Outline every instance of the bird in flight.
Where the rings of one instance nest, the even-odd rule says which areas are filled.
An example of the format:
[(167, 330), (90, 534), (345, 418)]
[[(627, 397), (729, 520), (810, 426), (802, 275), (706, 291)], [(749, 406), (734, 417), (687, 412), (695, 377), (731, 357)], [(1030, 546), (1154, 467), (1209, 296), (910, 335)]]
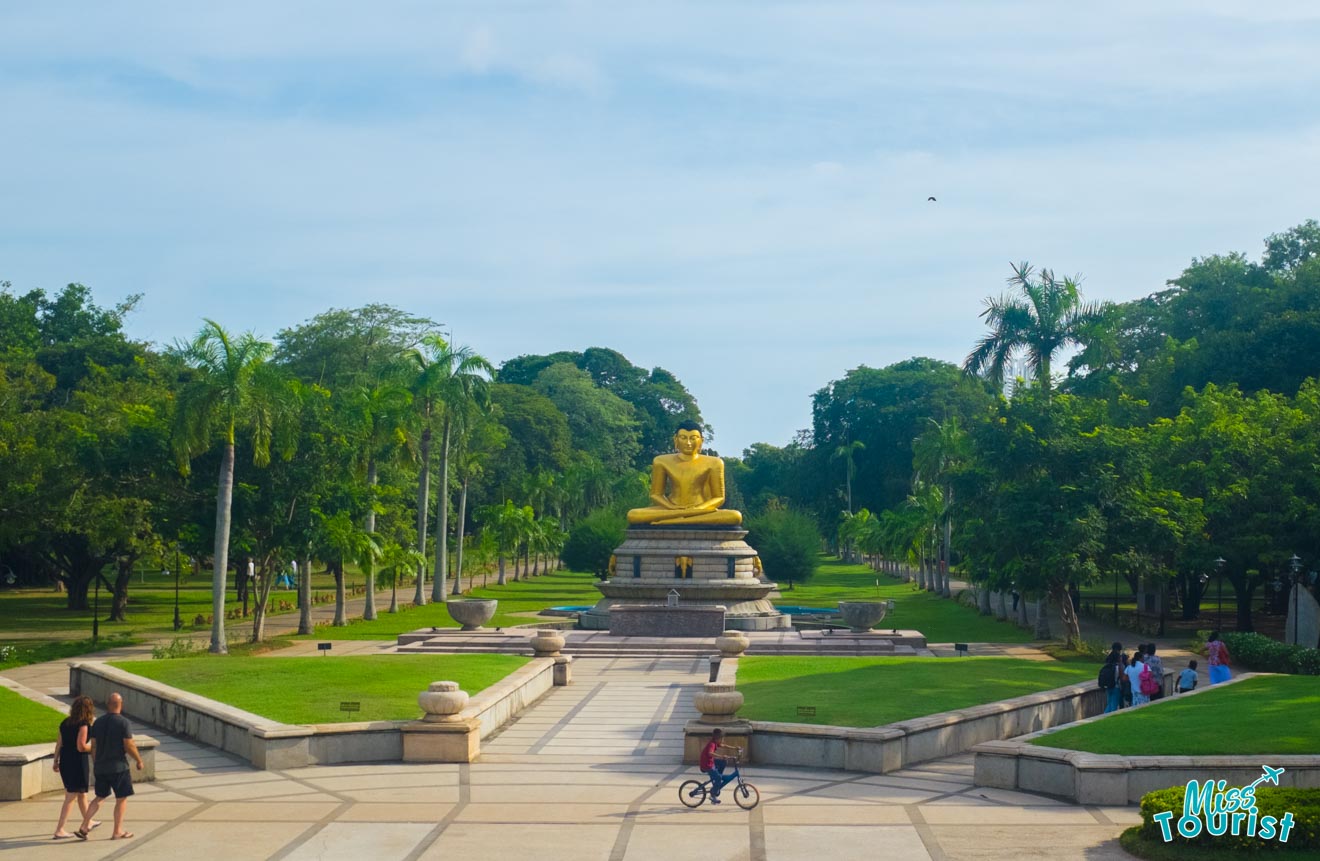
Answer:
[(928, 202), (936, 202), (936, 198), (934, 196), (930, 196), (927, 198)]

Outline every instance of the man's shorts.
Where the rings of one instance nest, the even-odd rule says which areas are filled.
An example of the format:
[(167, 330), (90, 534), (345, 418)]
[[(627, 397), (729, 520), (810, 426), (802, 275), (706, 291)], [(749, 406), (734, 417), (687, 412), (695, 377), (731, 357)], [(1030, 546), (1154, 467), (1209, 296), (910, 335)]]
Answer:
[(112, 792), (116, 798), (126, 798), (134, 794), (131, 773), (126, 770), (109, 774), (96, 773), (95, 778), (95, 797), (100, 798), (107, 798)]

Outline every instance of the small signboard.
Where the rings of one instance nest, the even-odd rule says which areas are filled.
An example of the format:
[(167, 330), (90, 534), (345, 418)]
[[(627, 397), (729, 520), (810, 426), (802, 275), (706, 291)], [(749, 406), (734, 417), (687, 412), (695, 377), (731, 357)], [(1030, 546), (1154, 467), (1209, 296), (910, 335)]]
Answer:
[(966, 657), (969, 650), (969, 645), (965, 643), (955, 643), (954, 645), (955, 651), (961, 653), (961, 656)]
[(341, 701), (340, 706), (340, 712), (360, 712), (361, 708), (361, 704), (360, 701)]
[(328, 642), (318, 642), (317, 645), (317, 649), (323, 653), (328, 653), (332, 647), (332, 643)]
[(798, 717), (816, 717), (816, 707), (812, 706), (796, 706), (796, 713)]

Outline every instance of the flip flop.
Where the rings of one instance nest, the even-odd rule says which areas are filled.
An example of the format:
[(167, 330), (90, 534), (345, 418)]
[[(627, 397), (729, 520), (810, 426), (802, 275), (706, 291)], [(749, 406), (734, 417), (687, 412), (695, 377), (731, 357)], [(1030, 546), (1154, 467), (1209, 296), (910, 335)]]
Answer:
[(100, 826), (103, 822), (94, 820), (90, 825), (88, 831), (94, 830)]
[(59, 834), (53, 835), (52, 839), (55, 840), (72, 839), (75, 835), (66, 833), (64, 834)]
[(75, 836), (80, 840), (86, 841), (88, 838), (89, 831), (80, 828), (75, 832)]
[(134, 834), (131, 832), (124, 832), (119, 834), (114, 834), (111, 839), (128, 839), (134, 837)]

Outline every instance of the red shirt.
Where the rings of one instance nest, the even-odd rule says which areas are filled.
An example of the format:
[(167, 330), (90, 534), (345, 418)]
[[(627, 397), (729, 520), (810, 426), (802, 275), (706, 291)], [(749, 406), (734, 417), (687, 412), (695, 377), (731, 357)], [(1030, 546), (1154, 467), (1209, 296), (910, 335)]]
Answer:
[(712, 739), (703, 749), (700, 755), (699, 762), (699, 768), (703, 771), (708, 771), (716, 766), (714, 764), (716, 750), (720, 743)]

